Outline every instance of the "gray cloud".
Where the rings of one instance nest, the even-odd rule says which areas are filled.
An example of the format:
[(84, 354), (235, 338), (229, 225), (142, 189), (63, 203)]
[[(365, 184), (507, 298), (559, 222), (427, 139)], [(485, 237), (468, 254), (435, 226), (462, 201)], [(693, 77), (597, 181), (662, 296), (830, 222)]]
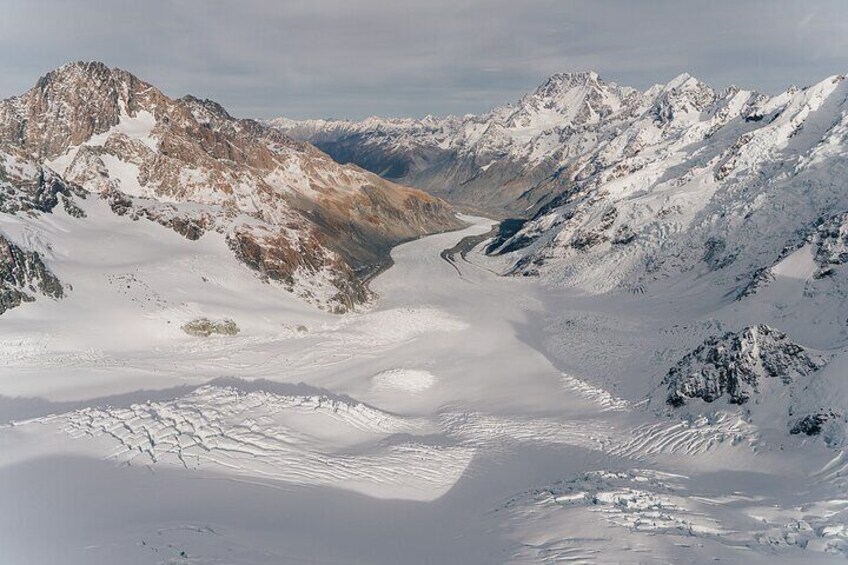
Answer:
[(0, 25), (0, 97), (25, 91), (44, 72), (71, 60), (96, 59), (132, 71), (175, 97), (189, 92), (219, 101), (237, 115), (310, 117), (323, 116), (412, 115), (477, 112), (518, 97), (554, 72), (595, 69), (606, 79), (642, 88), (687, 71), (720, 88), (732, 83), (773, 93), (791, 84), (809, 84), (848, 70), (848, 4), (845, 0), (432, 0), (417, 2), (394, 0), (121, 0), (4, 0)]

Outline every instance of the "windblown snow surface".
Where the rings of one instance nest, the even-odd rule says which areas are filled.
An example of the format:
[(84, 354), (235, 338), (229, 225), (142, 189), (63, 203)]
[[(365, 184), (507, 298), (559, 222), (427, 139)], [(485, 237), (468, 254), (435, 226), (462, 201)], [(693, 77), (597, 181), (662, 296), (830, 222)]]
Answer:
[[(726, 323), (657, 299), (577, 297), (530, 279), (497, 276), (508, 265), (474, 251), (450, 263), (440, 255), (466, 236), (487, 233), (492, 222), (475, 217), (467, 230), (422, 238), (393, 250), (394, 266), (373, 281), (380, 298), (373, 310), (339, 317), (322, 313), (250, 275), (213, 233), (194, 243), (149, 224), (105, 215), (101, 233), (62, 233), (66, 218), (59, 212), (38, 226), (62, 246), (42, 250), (54, 273), (75, 285), (63, 301), (42, 299), (4, 314), (0, 328), (0, 553), (1, 564), (181, 564), (683, 562), (842, 562), (848, 554), (848, 458), (813, 437), (766, 434), (730, 411), (702, 417), (659, 416), (642, 401), (666, 369)], [(235, 335), (189, 336), (179, 328), (199, 317), (233, 320), (241, 330)], [(800, 276), (808, 260), (799, 255), (780, 267), (787, 277)], [(39, 250), (39, 231), (5, 230)]]

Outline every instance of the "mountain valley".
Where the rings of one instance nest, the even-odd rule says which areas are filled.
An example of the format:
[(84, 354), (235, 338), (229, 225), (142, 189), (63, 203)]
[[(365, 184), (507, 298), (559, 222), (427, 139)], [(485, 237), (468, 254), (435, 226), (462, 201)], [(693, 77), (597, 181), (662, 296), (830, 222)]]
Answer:
[(0, 506), (0, 562), (89, 564), (470, 563), (843, 562), (848, 553), (848, 380), (848, 175), (848, 83), (842, 75), (772, 96), (734, 87), (718, 91), (687, 74), (644, 91), (606, 82), (595, 72), (558, 73), (516, 102), (477, 116), (341, 120), (238, 119), (214, 102), (191, 96), (172, 98), (126, 71), (81, 61), (49, 72), (27, 93), (0, 102)]

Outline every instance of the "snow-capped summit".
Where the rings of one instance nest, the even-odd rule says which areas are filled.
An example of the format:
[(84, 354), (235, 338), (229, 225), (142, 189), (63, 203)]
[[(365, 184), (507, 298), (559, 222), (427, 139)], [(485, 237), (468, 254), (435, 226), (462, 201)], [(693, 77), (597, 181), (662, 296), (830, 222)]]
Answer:
[[(629, 105), (638, 93), (633, 89), (619, 87), (614, 83), (606, 83), (594, 72), (582, 72), (580, 73), (564, 73), (553, 75), (533, 92), (525, 96), (520, 100), (514, 113), (509, 116), (504, 125), (514, 130), (517, 135), (521, 135), (523, 128), (534, 128), (537, 134), (549, 129), (586, 126), (608, 118)], [(493, 117), (499, 113), (497, 109), (491, 113)]]
[(657, 92), (653, 104), (654, 114), (659, 121), (666, 123), (688, 114), (693, 114), (696, 120), (699, 113), (707, 110), (716, 102), (716, 93), (712, 88), (687, 73), (683, 73), (674, 78)]
[[(645, 92), (605, 81), (594, 71), (555, 74), (517, 102), (498, 107), (483, 115), (421, 120), (407, 119), (383, 120), (372, 118), (361, 122), (313, 120), (298, 122), (282, 118), (268, 123), (298, 138), (312, 141), (342, 162), (353, 162), (389, 178), (399, 179), (462, 203), (487, 209), (493, 213), (523, 215), (546, 204), (567, 178), (562, 177), (563, 172), (577, 174), (585, 167), (579, 163), (593, 151), (608, 150), (607, 139), (626, 129), (639, 117), (649, 117), (660, 127), (674, 123), (674, 128), (690, 126), (712, 107), (718, 96), (710, 87), (687, 74), (680, 75), (665, 85), (658, 85)], [(637, 151), (648, 133), (632, 132), (634, 139), (615, 143), (628, 145), (627, 151)]]

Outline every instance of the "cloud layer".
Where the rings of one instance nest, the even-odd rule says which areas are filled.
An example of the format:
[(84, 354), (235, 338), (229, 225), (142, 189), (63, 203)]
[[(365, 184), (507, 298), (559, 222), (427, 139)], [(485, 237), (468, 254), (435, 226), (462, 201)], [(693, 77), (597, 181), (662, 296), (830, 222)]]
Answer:
[(239, 116), (362, 117), (373, 114), (412, 115), (477, 112), (518, 97), (554, 72), (594, 69), (607, 79), (642, 88), (687, 71), (718, 87), (733, 83), (773, 93), (791, 84), (809, 84), (848, 69), (848, 2), (841, 0), (438, 0), (149, 0), (4, 0), (0, 13), (0, 96), (8, 96), (27, 90), (40, 74), (71, 60), (98, 60), (132, 71), (175, 97), (187, 93), (215, 99)]

